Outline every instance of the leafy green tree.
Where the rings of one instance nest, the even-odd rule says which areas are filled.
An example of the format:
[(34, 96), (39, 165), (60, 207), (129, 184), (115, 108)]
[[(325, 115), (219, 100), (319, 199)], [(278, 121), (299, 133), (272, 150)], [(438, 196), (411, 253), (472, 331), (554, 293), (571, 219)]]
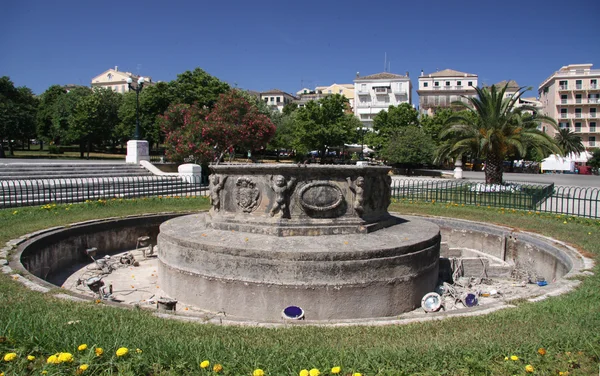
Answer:
[(298, 104), (293, 102), (289, 102), (291, 103), (288, 103), (284, 106), (282, 111), (284, 115), (288, 115), (288, 116), (295, 112), (298, 108)]
[(555, 140), (558, 145), (561, 149), (565, 155), (573, 154), (577, 155), (584, 152), (585, 150), (581, 137), (567, 128), (561, 128), (555, 135)]
[(26, 140), (35, 137), (35, 123), (38, 101), (34, 96), (31, 90), (25, 87), (15, 87), (9, 77), (4, 76), (0, 78), (0, 158), (5, 158), (4, 145), (5, 140), (8, 144), (10, 154), (14, 155), (13, 146), (13, 140)]
[[(160, 82), (153, 85), (145, 86), (139, 94), (140, 137), (152, 144), (159, 145), (163, 140), (163, 134), (160, 129), (160, 122), (159, 115), (163, 115), (172, 101), (171, 91), (168, 83)], [(120, 122), (114, 129), (113, 136), (114, 142), (122, 144), (133, 137), (135, 131), (136, 121), (136, 93), (132, 91), (124, 94), (123, 99), (118, 111)]]
[(294, 129), (296, 122), (296, 112), (291, 112), (288, 114), (275, 112), (271, 118), (276, 128), (275, 134), (268, 146), (270, 150), (276, 150), (277, 160), (279, 160), (279, 151), (284, 150), (293, 149), (294, 141)]
[(473, 116), (465, 116), (465, 113), (457, 113), (447, 120), (448, 128), (442, 131), (441, 138), (446, 141), (437, 148), (436, 161), (440, 162), (450, 157), (459, 158), (469, 154), (485, 160), (485, 178), (487, 184), (502, 184), (503, 170), (503, 162), (508, 154), (517, 152), (522, 155), (526, 154), (527, 148), (534, 148), (542, 152), (551, 152), (562, 153), (557, 144), (546, 134), (537, 129), (537, 125), (541, 120), (555, 126), (554, 120), (543, 115), (523, 116), (527, 111), (535, 113), (535, 108), (528, 106), (517, 107), (516, 105), (526, 89), (520, 87), (517, 93), (505, 99), (506, 84), (503, 88), (492, 87), (476, 88), (477, 96), (468, 98), (468, 103), (454, 102), (454, 105), (469, 112)]
[(220, 95), (230, 91), (229, 85), (212, 76), (198, 67), (192, 71), (187, 71), (178, 75), (177, 79), (169, 83), (172, 98), (171, 103), (184, 104), (195, 104), (201, 108), (205, 107), (210, 108), (216, 103)]
[(396, 130), (391, 135), (381, 151), (380, 156), (385, 159), (390, 163), (407, 165), (409, 167), (431, 163), (434, 157), (435, 147), (430, 136), (425, 133), (423, 129), (414, 125), (410, 125)]
[(54, 110), (52, 116), (52, 125), (47, 138), (57, 144), (62, 144), (65, 142), (70, 142), (69, 135), (71, 120), (77, 105), (83, 98), (92, 95), (92, 90), (87, 87), (77, 87), (63, 95), (57, 97), (54, 104)]
[(88, 158), (93, 144), (101, 145), (109, 141), (114, 129), (119, 122), (118, 112), (122, 99), (122, 95), (110, 89), (98, 88), (93, 91), (92, 95), (84, 97), (77, 103), (70, 119), (70, 124), (68, 137), (70, 141), (79, 143), (81, 156), (83, 159), (85, 147), (87, 146)]
[(45, 92), (40, 95), (40, 101), (36, 118), (38, 139), (48, 142), (51, 141), (58, 143), (60, 134), (57, 134), (53, 125), (53, 121), (57, 108), (57, 103), (62, 96), (67, 95), (67, 91), (60, 85), (51, 85)]
[(356, 129), (362, 126), (360, 122), (354, 115), (344, 112), (348, 105), (348, 99), (339, 94), (323, 97), (317, 102), (313, 101), (309, 101), (306, 106), (297, 110), (296, 115), (296, 124), (294, 128), (294, 144), (297, 150), (301, 152), (307, 152), (311, 150), (317, 150), (321, 152), (321, 155), (325, 155), (327, 147), (335, 147), (343, 145), (356, 136)]

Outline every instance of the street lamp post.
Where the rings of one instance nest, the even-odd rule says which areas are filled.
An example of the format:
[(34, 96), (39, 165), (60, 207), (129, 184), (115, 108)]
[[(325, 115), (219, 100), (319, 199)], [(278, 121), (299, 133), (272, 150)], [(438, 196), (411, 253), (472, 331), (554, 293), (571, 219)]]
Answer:
[(130, 76), (127, 80), (128, 85), (129, 89), (136, 92), (136, 126), (135, 130), (134, 137), (135, 140), (139, 140), (140, 137), (139, 132), (139, 94), (143, 88), (144, 82), (144, 78), (142, 77), (139, 78), (136, 86), (133, 86), (131, 77)]
[(127, 150), (126, 163), (138, 164), (142, 161), (149, 161), (149, 148), (148, 141), (144, 140), (140, 140), (139, 111), (139, 95), (144, 85), (144, 78), (140, 77), (137, 82), (137, 85), (134, 86), (131, 78), (127, 79), (129, 90), (136, 91), (136, 125), (134, 137), (127, 142)]

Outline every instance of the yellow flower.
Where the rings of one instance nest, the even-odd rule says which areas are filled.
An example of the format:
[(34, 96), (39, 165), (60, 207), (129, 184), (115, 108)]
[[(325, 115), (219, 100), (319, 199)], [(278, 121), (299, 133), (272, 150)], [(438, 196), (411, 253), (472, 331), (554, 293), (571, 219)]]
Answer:
[(352, 376), (362, 376), (362, 374), (357, 372), (352, 374), (354, 375)]
[(200, 367), (204, 369), (205, 368), (209, 367), (210, 363), (208, 360), (205, 360), (200, 363)]
[(510, 359), (507, 357), (505, 357), (504, 360), (507, 361)]
[(544, 348), (539, 348), (537, 352), (539, 352), (537, 353), (543, 356), (546, 355), (547, 352), (546, 351)]
[(116, 351), (116, 353), (117, 357), (121, 357), (127, 355), (129, 351), (128, 348), (122, 347)]
[(73, 362), (73, 355), (69, 353), (59, 353), (58, 356), (59, 363), (68, 363)]
[(264, 376), (265, 374), (263, 370), (261, 369), (255, 369), (253, 372), (253, 376)]
[(136, 353), (141, 354), (143, 351), (141, 349), (137, 348), (136, 349)]
[(89, 365), (87, 364), (83, 364), (79, 366), (78, 369), (78, 370), (82, 371), (86, 371), (89, 367)]
[(102, 355), (103, 355), (104, 352), (102, 348), (95, 348), (95, 350), (94, 350), (97, 357), (98, 355), (98, 357)]
[(526, 365), (525, 367), (525, 371), (528, 373), (533, 373), (534, 371), (534, 367), (531, 365)]
[(341, 367), (337, 366), (331, 369), (331, 374), (339, 374), (341, 371)]
[(27, 358), (30, 362), (31, 361), (35, 360), (35, 356), (32, 355), (28, 355)]
[(87, 349), (88, 348), (87, 344), (82, 344), (78, 346), (78, 351), (83, 351)]
[(220, 364), (215, 364), (213, 368), (213, 371), (216, 373), (218, 373), (222, 371), (223, 370), (223, 366)]
[(511, 355), (510, 358), (511, 360), (515, 361), (519, 360), (518, 356), (514, 355)]
[(309, 376), (309, 371), (306, 369), (304, 369), (299, 372), (299, 376)]
[(4, 359), (5, 362), (9, 362), (12, 361), (17, 358), (17, 354), (15, 353), (9, 353), (5, 354), (3, 359)]
[(48, 372), (49, 371), (43, 370), (41, 373), (41, 374), (46, 375)]
[(58, 355), (59, 355), (58, 353), (53, 355), (52, 355), (47, 358), (47, 363), (50, 364), (60, 364), (60, 361)]
[(320, 376), (320, 374), (321, 374), (319, 370), (315, 368), (314, 368), (310, 370), (309, 373), (310, 376)]

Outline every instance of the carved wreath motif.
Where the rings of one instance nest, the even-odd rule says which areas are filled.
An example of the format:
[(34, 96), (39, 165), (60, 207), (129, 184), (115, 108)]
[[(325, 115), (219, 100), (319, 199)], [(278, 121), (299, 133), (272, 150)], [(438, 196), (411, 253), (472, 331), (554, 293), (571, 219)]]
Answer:
[(260, 197), (260, 190), (256, 187), (256, 183), (250, 178), (241, 177), (236, 180), (236, 191), (235, 196), (237, 205), (242, 209), (242, 211), (247, 213), (251, 212), (258, 206)]
[(339, 187), (331, 183), (324, 181), (307, 184), (302, 187), (299, 193), (300, 203), (305, 209), (322, 212), (332, 210), (338, 207), (343, 202), (343, 195)]

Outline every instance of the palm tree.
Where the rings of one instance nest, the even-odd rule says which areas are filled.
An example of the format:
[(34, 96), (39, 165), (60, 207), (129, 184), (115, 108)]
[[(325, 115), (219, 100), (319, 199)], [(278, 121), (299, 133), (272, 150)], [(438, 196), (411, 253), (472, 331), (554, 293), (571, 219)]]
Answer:
[(584, 152), (585, 148), (582, 142), (581, 137), (573, 132), (567, 128), (561, 128), (555, 135), (555, 140), (558, 145), (561, 149), (565, 155), (574, 154), (572, 155), (577, 155)]
[(456, 102), (452, 103), (460, 110), (467, 110), (449, 117), (445, 124), (449, 127), (442, 132), (440, 136), (444, 142), (439, 147), (436, 153), (436, 159), (438, 163), (451, 157), (460, 158), (464, 155), (470, 155), (476, 158), (485, 160), (485, 179), (487, 184), (502, 184), (503, 170), (503, 161), (507, 155), (516, 154), (525, 155), (528, 149), (535, 149), (541, 155), (547, 155), (551, 153), (563, 154), (561, 150), (553, 139), (537, 128), (540, 121), (547, 123), (556, 128), (556, 124), (553, 119), (536, 113), (536, 109), (530, 106), (516, 106), (523, 93), (528, 90), (522, 87), (513, 95), (509, 97), (504, 97), (508, 84), (501, 88), (494, 86), (482, 88), (476, 87), (477, 97), (464, 97), (468, 102)]

